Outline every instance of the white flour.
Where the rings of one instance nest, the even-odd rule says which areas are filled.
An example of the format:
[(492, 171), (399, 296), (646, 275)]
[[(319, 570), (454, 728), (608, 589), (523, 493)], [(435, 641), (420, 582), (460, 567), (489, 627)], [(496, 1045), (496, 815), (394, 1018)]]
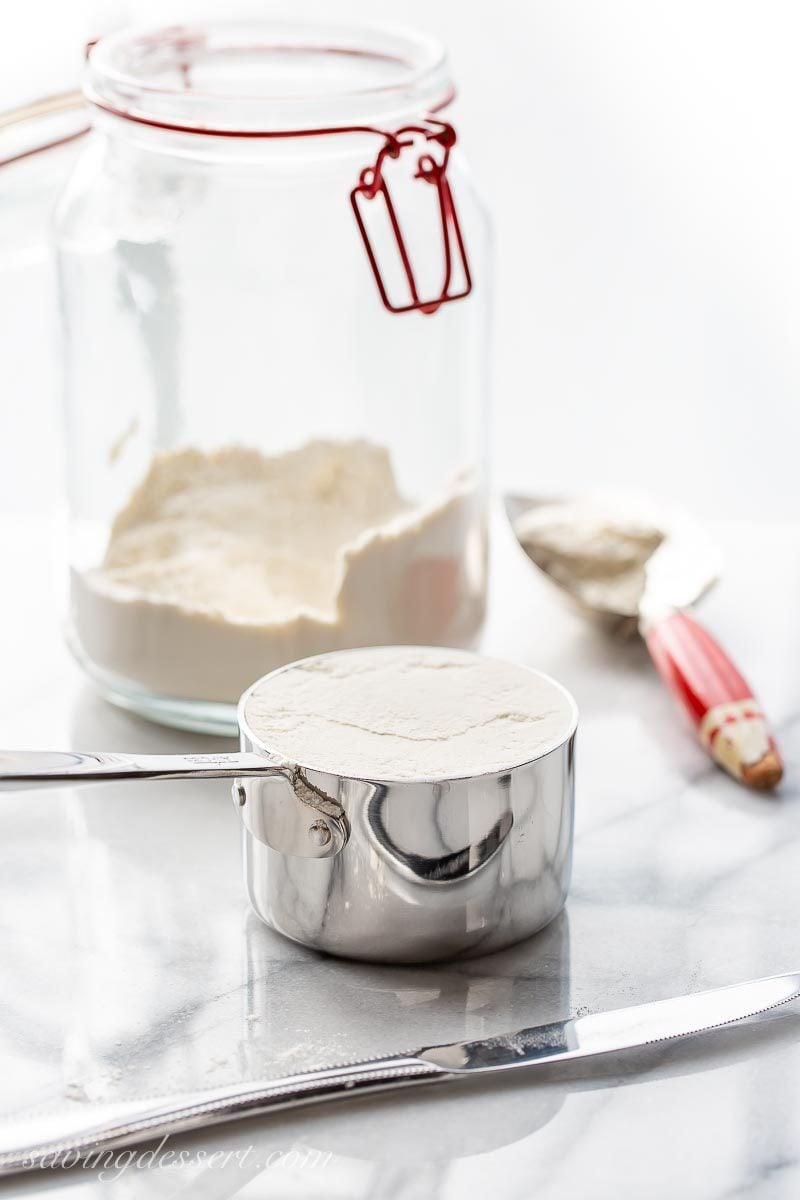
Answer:
[(399, 493), (387, 451), (370, 443), (313, 441), (295, 450), (270, 458), (253, 449), (232, 446), (210, 454), (190, 449), (160, 456), (113, 524), (105, 559), (97, 569), (72, 575), (72, 616), (82, 650), (98, 666), (155, 693), (182, 698), (233, 702), (259, 675), (298, 658), (338, 648), (394, 642), (469, 643), (482, 619), (483, 534), (476, 494), (461, 478), (427, 505), (414, 507)]
[(575, 707), (566, 692), (550, 679), (516, 664), (490, 659), (466, 652), (425, 647), (385, 647), (325, 656), (292, 666), (262, 681), (245, 701), (245, 719), (251, 731), (277, 753), (303, 765), (346, 775), (374, 779), (452, 778), (508, 769), (546, 753), (564, 740), (575, 723)]
[(664, 539), (664, 532), (612, 502), (585, 500), (536, 505), (514, 521), (514, 530), (521, 544), (533, 561), (581, 603), (594, 610), (616, 614), (637, 615), (646, 584), (646, 566)]

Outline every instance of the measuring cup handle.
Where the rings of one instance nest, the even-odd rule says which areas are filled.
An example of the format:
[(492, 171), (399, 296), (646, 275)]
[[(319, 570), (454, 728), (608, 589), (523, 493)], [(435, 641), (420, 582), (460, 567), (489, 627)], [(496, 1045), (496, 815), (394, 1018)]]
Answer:
[(272, 775), (286, 770), (288, 766), (253, 753), (170, 755), (129, 755), (114, 753), (92, 753), (33, 751), (0, 751), (0, 791), (98, 782), (211, 778), (229, 778)]
[(349, 823), (340, 803), (311, 786), (296, 765), (261, 753), (162, 755), (132, 755), (105, 753), (0, 751), (0, 791), (14, 791), (51, 786), (58, 787), (105, 782), (233, 778), (234, 799), (246, 828), (265, 845), (296, 857), (329, 858), (339, 853), (349, 839)]
[(764, 716), (748, 684), (726, 653), (709, 632), (687, 613), (675, 611), (651, 624), (643, 633), (652, 659), (662, 678), (695, 725), (700, 742), (716, 762), (738, 780), (758, 790), (768, 790), (779, 784), (783, 771), (781, 758)]

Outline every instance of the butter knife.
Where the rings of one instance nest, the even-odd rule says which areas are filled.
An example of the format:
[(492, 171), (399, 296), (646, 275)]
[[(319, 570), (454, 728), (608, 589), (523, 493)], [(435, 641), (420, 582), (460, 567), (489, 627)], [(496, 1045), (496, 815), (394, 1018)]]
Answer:
[(237, 1119), (325, 1100), (543, 1065), (590, 1057), (709, 1031), (767, 1012), (800, 996), (800, 973), (780, 975), (638, 1006), (541, 1025), (480, 1040), (427, 1047), (395, 1056), (368, 1059), (260, 1082), (253, 1081), (195, 1092), (103, 1106), (102, 1113), (57, 1113), (50, 1119), (38, 1119), (42, 1139), (22, 1147), (0, 1151), (0, 1174), (83, 1161), (89, 1165), (97, 1153)]

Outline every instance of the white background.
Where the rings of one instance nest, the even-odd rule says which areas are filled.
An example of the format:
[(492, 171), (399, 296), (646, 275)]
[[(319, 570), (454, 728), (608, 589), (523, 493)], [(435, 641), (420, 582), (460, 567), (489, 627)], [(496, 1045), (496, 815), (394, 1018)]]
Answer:
[[(388, 20), (425, 27), (447, 40), (460, 90), (459, 129), (493, 217), (496, 237), (494, 403), (495, 482), (540, 490), (619, 482), (647, 487), (715, 516), (798, 516), (797, 447), (800, 440), (800, 285), (799, 8), (787, 0), (495, 0), (491, 5), (443, 0), (342, 0), (297, 4), (260, 3), (257, 11)], [(44, 512), (54, 505), (59, 382), (51, 304), (52, 281), (43, 246), (17, 232), (21, 167), (0, 173), (0, 381), (3, 421), (0, 443), (0, 509)], [(6, 1), (0, 12), (0, 107), (75, 83), (85, 38), (129, 18), (161, 21), (215, 11), (208, 2), (84, 5), (56, 0)], [(219, 0), (216, 11), (235, 11)]]

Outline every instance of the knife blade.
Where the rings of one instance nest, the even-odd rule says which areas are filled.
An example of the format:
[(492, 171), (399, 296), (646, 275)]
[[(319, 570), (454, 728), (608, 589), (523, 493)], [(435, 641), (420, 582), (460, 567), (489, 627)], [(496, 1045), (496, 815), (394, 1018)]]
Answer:
[(406, 1054), (362, 1060), (266, 1081), (248, 1082), (191, 1093), (102, 1106), (102, 1111), (58, 1113), (40, 1123), (40, 1139), (25, 1146), (0, 1149), (0, 1175), (79, 1161), (91, 1167), (93, 1156), (144, 1141), (300, 1105), (424, 1083), (431, 1083), (606, 1054), (718, 1029), (774, 1009), (800, 996), (800, 973), (790, 973), (641, 1005), (537, 1026), (485, 1039), (425, 1047)]
[(417, 1057), (453, 1073), (494, 1071), (546, 1062), (557, 1062), (614, 1052), (708, 1031), (754, 1016), (786, 1003), (800, 995), (800, 973), (770, 977), (665, 1000), (539, 1026), (484, 1040), (431, 1047), (417, 1052)]

